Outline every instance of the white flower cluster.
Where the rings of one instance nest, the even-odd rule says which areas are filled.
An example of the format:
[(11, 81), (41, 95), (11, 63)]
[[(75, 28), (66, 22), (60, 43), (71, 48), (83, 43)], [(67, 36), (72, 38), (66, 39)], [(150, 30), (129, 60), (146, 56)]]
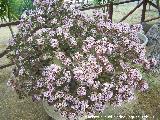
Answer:
[[(34, 3), (37, 9), (28, 11), (25, 15), (22, 16), (19, 27), (19, 31), (13, 40), (11, 45), (16, 54), (12, 56), (12, 60), (15, 61), (16, 67), (14, 73), (17, 78), (9, 84), (14, 83), (14, 88), (22, 93), (32, 95), (34, 100), (45, 100), (56, 108), (67, 118), (71, 120), (75, 119), (85, 114), (89, 115), (93, 115), (98, 112), (103, 112), (107, 103), (118, 105), (121, 105), (125, 101), (134, 99), (134, 93), (136, 89), (144, 91), (148, 88), (147, 82), (143, 80), (143, 77), (139, 69), (143, 69), (143, 67), (147, 70), (156, 64), (156, 60), (154, 59), (147, 60), (145, 56), (145, 48), (140, 43), (137, 34), (141, 29), (140, 25), (129, 26), (128, 24), (120, 23), (113, 23), (105, 19), (105, 15), (95, 12), (94, 18), (90, 18), (78, 10), (71, 9), (68, 4), (63, 4), (60, 2), (52, 0), (35, 0)], [(27, 83), (32, 84), (28, 92), (28, 87)]]

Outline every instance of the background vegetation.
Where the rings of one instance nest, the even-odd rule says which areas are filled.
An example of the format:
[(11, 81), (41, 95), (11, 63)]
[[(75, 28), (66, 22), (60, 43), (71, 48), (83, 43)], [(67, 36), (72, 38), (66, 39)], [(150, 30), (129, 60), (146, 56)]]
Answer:
[(33, 7), (33, 0), (0, 0), (0, 17), (2, 21), (6, 21), (8, 19), (10, 21), (19, 19), (21, 15), (23, 12), (24, 11), (30, 9), (34, 8)]

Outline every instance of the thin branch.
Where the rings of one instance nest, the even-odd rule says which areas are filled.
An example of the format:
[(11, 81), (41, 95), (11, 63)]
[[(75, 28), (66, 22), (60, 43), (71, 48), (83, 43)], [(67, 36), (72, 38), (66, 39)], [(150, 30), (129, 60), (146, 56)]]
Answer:
[(12, 25), (16, 25), (20, 24), (20, 23), (19, 19), (18, 21), (9, 22), (0, 24), (0, 27), (4, 27)]
[(1, 69), (3, 69), (11, 66), (15, 64), (13, 63), (9, 63), (5, 65), (1, 65), (0, 68)]
[(140, 0), (130, 0), (128, 1), (116, 2), (112, 4), (117, 5), (128, 3), (138, 1)]
[[(107, 4), (103, 4), (89, 7), (79, 9), (82, 11), (93, 9), (105, 7), (109, 5), (109, 3), (105, 3)], [(139, 0), (133, 0), (135, 1), (132, 0), (128, 0), (130, 1), (117, 2), (113, 3), (113, 5), (118, 5), (122, 4), (127, 3), (138, 1)]]
[(160, 15), (159, 17), (155, 17), (144, 21), (144, 22), (148, 22), (153, 20), (160, 19)]
[[(14, 33), (12, 29), (11, 25), (7, 26), (9, 27), (12, 37), (14, 37)], [(8, 20), (4, 19), (6, 23), (8, 22), (6, 21)], [(10, 23), (10, 18), (9, 21)]]
[(132, 10), (125, 16), (119, 21), (121, 22), (123, 21), (130, 15), (143, 4), (143, 1), (139, 4)]
[(159, 9), (158, 5), (155, 4), (150, 1), (147, 2), (154, 7), (159, 10)]
[(79, 9), (82, 11), (93, 9), (100, 8), (104, 7), (109, 5), (109, 3), (105, 3), (107, 4), (98, 5), (89, 7)]
[(1, 58), (10, 52), (11, 50), (10, 51), (10, 46), (9, 46), (1, 53), (0, 54), (0, 58)]

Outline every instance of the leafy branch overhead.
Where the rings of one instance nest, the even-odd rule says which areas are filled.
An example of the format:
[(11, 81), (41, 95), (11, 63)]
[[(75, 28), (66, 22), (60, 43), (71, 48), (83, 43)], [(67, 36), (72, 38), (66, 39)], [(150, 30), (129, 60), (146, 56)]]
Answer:
[(10, 21), (19, 19), (21, 15), (24, 11), (24, 10), (28, 10), (33, 8), (33, 0), (0, 0), (0, 17), (2, 21), (7, 20), (5, 19), (10, 19)]

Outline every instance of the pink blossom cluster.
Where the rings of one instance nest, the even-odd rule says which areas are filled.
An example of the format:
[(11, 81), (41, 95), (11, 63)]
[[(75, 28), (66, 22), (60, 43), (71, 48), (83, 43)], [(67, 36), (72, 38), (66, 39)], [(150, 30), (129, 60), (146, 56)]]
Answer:
[(153, 58), (148, 60), (145, 55), (145, 47), (140, 44), (137, 34), (143, 27), (140, 25), (135, 25), (131, 26), (125, 23), (113, 23), (107, 19), (105, 15), (95, 12), (94, 17), (90, 17), (77, 9), (70, 8), (68, 4), (52, 0), (35, 0), (35, 5), (36, 9), (28, 11), (22, 15), (21, 21), (18, 27), (19, 31), (16, 36), (12, 41), (11, 46), (15, 54), (12, 54), (12, 59), (15, 63), (16, 67), (14, 71), (15, 79), (8, 83), (11, 86), (13, 82), (15, 91), (21, 91), (21, 95), (31, 95), (34, 100), (41, 100), (46, 101), (51, 105), (59, 110), (64, 117), (71, 120), (78, 119), (78, 116), (89, 115), (95, 115), (97, 112), (100, 113), (106, 108), (108, 103), (116, 105), (120, 105), (125, 101), (133, 101), (136, 90), (144, 91), (148, 89), (148, 84), (143, 78), (141, 70), (147, 70), (156, 64), (156, 60)]

